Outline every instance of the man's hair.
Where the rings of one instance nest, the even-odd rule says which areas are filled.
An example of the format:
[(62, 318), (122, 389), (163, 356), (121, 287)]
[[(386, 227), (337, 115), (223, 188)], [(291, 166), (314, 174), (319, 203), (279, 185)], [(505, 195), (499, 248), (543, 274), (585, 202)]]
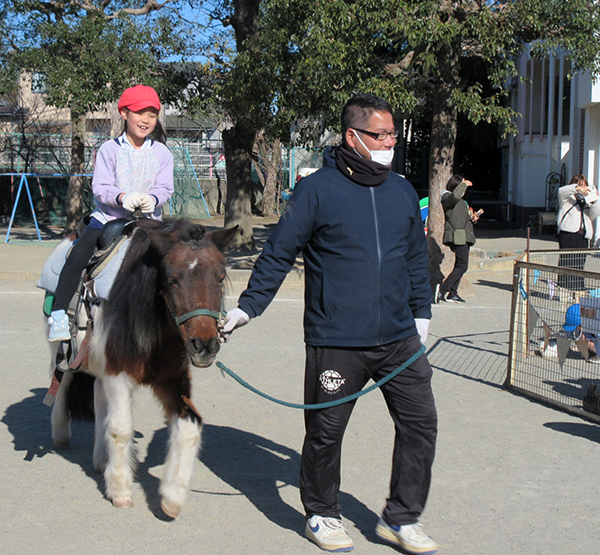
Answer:
[(453, 192), (459, 184), (463, 182), (464, 181), (464, 177), (463, 176), (458, 174), (454, 174), (449, 180), (447, 183), (446, 188), (449, 192)]
[(393, 110), (390, 104), (385, 100), (375, 95), (366, 93), (355, 95), (355, 96), (348, 100), (343, 109), (341, 118), (342, 130), (342, 137), (345, 139), (346, 131), (350, 128), (366, 129), (370, 121), (372, 114), (377, 111), (382, 112), (389, 112), (394, 118)]

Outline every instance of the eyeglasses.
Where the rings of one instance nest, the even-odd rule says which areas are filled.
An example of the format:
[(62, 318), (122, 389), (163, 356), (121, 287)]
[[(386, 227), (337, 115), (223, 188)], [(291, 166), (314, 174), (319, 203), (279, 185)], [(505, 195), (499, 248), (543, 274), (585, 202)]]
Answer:
[(369, 131), (356, 128), (351, 128), (362, 133), (363, 133), (379, 141), (385, 141), (388, 137), (392, 137), (395, 141), (400, 133), (396, 130), (389, 132), (383, 132), (377, 133)]

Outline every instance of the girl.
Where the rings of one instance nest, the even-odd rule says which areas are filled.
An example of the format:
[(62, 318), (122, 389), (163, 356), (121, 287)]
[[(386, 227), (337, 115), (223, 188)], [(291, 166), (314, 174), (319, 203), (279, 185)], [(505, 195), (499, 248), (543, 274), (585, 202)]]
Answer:
[(436, 286), (435, 300), (436, 304), (442, 301), (457, 303), (466, 303), (458, 294), (459, 284), (468, 267), (470, 246), (475, 243), (473, 225), (484, 211), (481, 210), (474, 214), (463, 197), (468, 187), (474, 184), (470, 181), (466, 180), (460, 175), (452, 175), (446, 186), (446, 190), (442, 193), (441, 202), (445, 215), (445, 228), (443, 242), (455, 253), (455, 264), (453, 270), (442, 283)]
[(166, 137), (158, 118), (161, 105), (158, 95), (153, 88), (141, 84), (124, 91), (118, 103), (118, 110), (124, 121), (124, 131), (121, 136), (103, 144), (98, 151), (92, 183), (95, 205), (89, 224), (82, 235), (76, 242), (59, 278), (52, 312), (48, 321), (50, 326), (49, 341), (65, 341), (70, 339), (68, 306), (77, 289), (82, 272), (93, 253), (102, 228), (108, 221), (129, 216), (138, 208), (149, 218), (161, 219), (161, 205), (168, 201), (173, 193), (173, 157), (165, 145)]

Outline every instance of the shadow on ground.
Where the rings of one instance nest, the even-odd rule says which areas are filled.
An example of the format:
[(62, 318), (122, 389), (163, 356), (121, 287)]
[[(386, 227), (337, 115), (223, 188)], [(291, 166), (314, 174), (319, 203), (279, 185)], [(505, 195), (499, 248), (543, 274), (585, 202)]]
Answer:
[(473, 285), (493, 288), (505, 291), (512, 291), (513, 287), (512, 283), (501, 283), (493, 281), (482, 279), (478, 279)]
[(499, 387), (503, 385), (506, 375), (508, 356), (508, 342), (509, 330), (504, 331), (454, 336), (441, 338), (426, 352), (432, 368)]
[[(303, 536), (305, 522), (304, 515), (281, 499), (280, 488), (291, 487), (299, 491), (300, 454), (296, 450), (261, 436), (226, 426), (203, 425), (203, 445), (200, 457), (201, 462), (212, 472), (239, 494), (243, 495), (268, 519), (279, 526), (296, 532)], [(340, 503), (343, 508), (344, 518), (355, 523), (356, 527), (369, 539), (375, 539), (374, 530), (379, 516), (350, 494), (340, 492)], [(236, 495), (236, 493), (222, 493), (192, 490), (192, 494), (209, 495)]]
[(600, 426), (595, 424), (574, 422), (548, 422), (543, 426), (555, 431), (590, 440), (600, 444)]
[(97, 484), (99, 491), (103, 492), (103, 481), (101, 476), (94, 471), (92, 458), (94, 435), (94, 424), (89, 422), (72, 422), (72, 438), (70, 447), (66, 449), (56, 450), (52, 442), (50, 419), (51, 409), (42, 403), (46, 393), (47, 389), (37, 388), (30, 391), (33, 395), (15, 403), (9, 406), (1, 420), (7, 427), (13, 438), (14, 450), (24, 454), (24, 460), (29, 462), (36, 458), (41, 458), (47, 455), (57, 455), (80, 467), (88, 477), (92, 478)]

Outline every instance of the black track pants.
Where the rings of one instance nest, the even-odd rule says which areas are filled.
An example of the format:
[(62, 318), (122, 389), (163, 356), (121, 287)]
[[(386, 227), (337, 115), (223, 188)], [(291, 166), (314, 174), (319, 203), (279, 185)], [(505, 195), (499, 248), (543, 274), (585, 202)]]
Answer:
[[(559, 249), (578, 249), (584, 251), (589, 248), (589, 243), (583, 233), (574, 233), (559, 231)], [(567, 253), (559, 254), (559, 267), (582, 270), (584, 269), (587, 256), (587, 253)], [(575, 291), (580, 291), (585, 289), (585, 281), (583, 277), (567, 275), (559, 273), (558, 280), (558, 286), (566, 288)]]
[[(394, 525), (415, 523), (424, 508), (429, 491), (437, 431), (437, 416), (431, 385), (432, 369), (424, 355), (381, 388), (389, 411), (395, 426), (395, 438), (390, 493), (383, 515), (387, 522)], [(330, 401), (350, 395), (361, 390), (371, 378), (376, 382), (392, 372), (420, 349), (420, 337), (416, 336), (387, 345), (366, 349), (331, 348), (306, 346), (305, 404), (313, 404)], [(306, 433), (302, 452), (300, 489), (302, 502), (307, 516), (340, 517), (341, 511), (338, 501), (342, 438), (356, 401), (325, 409), (305, 411)], [(388, 446), (376, 446), (384, 450)]]
[(469, 244), (459, 245), (450, 244), (448, 245), (455, 255), (455, 263), (452, 271), (443, 282), (440, 289), (441, 295), (449, 294), (449, 296), (456, 296), (458, 293), (458, 289), (461, 279), (468, 270), (470, 245)]

